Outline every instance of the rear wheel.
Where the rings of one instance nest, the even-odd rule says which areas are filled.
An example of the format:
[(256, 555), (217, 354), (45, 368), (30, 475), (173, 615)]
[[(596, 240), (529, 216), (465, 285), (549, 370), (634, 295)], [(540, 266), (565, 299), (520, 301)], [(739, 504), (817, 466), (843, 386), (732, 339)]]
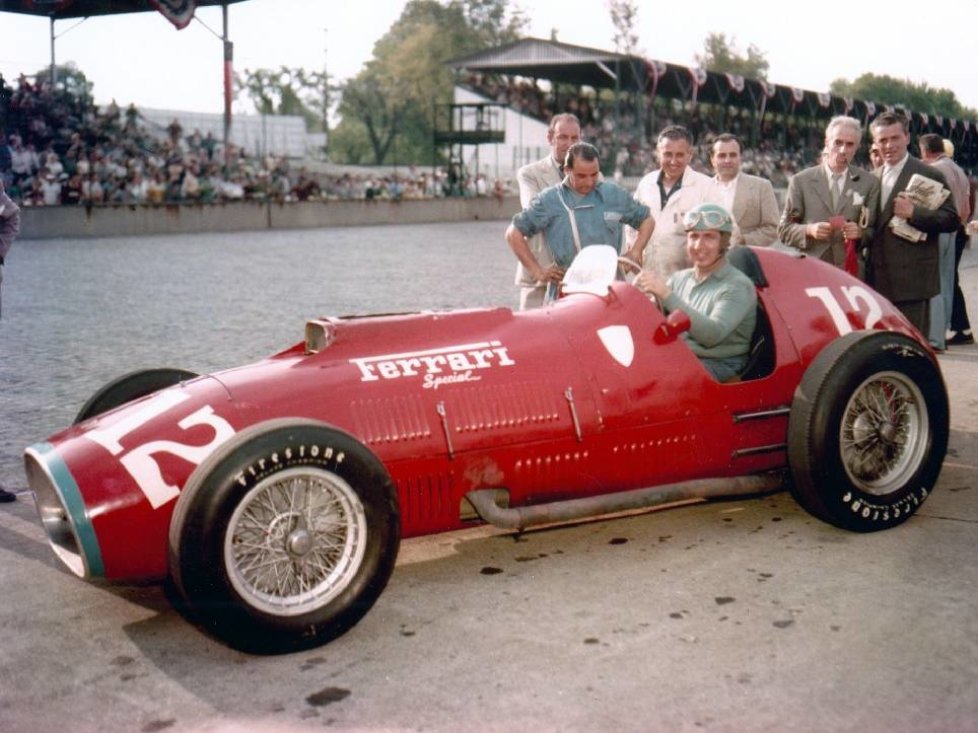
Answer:
[(828, 345), (810, 366), (795, 393), (789, 421), (789, 461), (793, 476), (792, 492), (801, 505), (812, 514), (839, 527), (864, 532), (890, 528), (912, 516), (934, 488), (948, 446), (949, 412), (946, 390), (939, 369), (930, 352), (908, 336), (889, 332), (854, 332)]
[(73, 424), (77, 424), (83, 421), (99, 415), (125, 403), (198, 376), (193, 372), (172, 368), (157, 368), (130, 372), (106, 384), (92, 395), (92, 396), (82, 407), (75, 418)]
[(254, 652), (277, 653), (317, 646), (347, 631), (369, 610), (386, 584), (394, 566), (401, 532), (395, 492), (384, 467), (370, 451), (343, 431), (305, 420), (275, 420), (245, 431), (221, 447), (195, 471), (177, 502), (170, 528), (170, 570), (175, 585), (191, 611), (210, 631), (236, 648)]

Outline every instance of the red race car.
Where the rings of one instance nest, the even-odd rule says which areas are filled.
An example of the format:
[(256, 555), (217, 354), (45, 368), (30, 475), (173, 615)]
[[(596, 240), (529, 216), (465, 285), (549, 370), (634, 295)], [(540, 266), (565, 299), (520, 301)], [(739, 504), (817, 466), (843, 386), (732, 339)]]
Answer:
[(319, 645), (349, 629), (369, 610), (389, 580), (401, 538), (464, 528), (480, 521), (515, 529), (688, 499), (770, 492), (787, 483), (799, 503), (812, 514), (843, 529), (870, 531), (892, 527), (911, 517), (935, 486), (947, 447), (950, 408), (940, 369), (927, 342), (890, 303), (859, 281), (822, 262), (767, 248), (735, 248), (730, 257), (758, 285), (758, 322), (747, 369), (733, 381), (719, 384), (710, 377), (682, 338), (689, 319), (679, 311), (665, 317), (655, 303), (627, 282), (613, 281), (618, 258), (612, 249), (594, 246), (568, 272), (562, 297), (550, 307), (516, 314), (506, 308), (319, 319), (308, 322), (304, 341), (254, 364), (203, 376), (169, 368), (139, 372), (109, 383), (87, 402), (71, 427), (25, 450), (26, 470), (51, 547), (77, 576), (120, 580), (171, 578), (186, 613), (233, 647), (256, 652), (281, 652)]

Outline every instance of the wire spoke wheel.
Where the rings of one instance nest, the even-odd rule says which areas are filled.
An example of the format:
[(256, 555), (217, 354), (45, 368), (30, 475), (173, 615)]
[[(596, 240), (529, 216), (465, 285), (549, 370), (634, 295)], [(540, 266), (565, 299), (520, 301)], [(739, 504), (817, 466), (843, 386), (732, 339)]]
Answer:
[(868, 379), (857, 388), (845, 407), (840, 432), (840, 447), (845, 471), (858, 488), (872, 495), (883, 496), (901, 487), (919, 467), (925, 456), (927, 442), (920, 438), (928, 433), (928, 415), (923, 396), (919, 388), (903, 375), (896, 372), (885, 372)]
[(171, 578), (190, 615), (212, 632), (236, 648), (255, 653), (279, 653), (314, 647), (347, 632), (373, 606), (392, 573), (400, 540), (400, 521), (396, 493), (385, 467), (370, 450), (348, 433), (320, 422), (298, 418), (281, 418), (252, 425), (222, 444), (196, 468), (176, 503), (170, 528), (169, 563)]
[(934, 489), (947, 449), (949, 430), (949, 408), (946, 390), (935, 358), (922, 344), (904, 334), (884, 331), (854, 331), (828, 344), (809, 365), (793, 397), (788, 429), (788, 457), (792, 475), (791, 492), (803, 507), (813, 515), (842, 528), (864, 533), (895, 527), (913, 516)]
[(234, 589), (258, 608), (271, 613), (290, 615), (300, 614), (329, 601), (345, 588), (356, 574), (363, 557), (367, 540), (367, 524), (363, 506), (353, 489), (340, 477), (321, 469), (302, 467), (282, 472), (259, 482), (243, 499), (230, 519), (225, 545), (225, 560)]

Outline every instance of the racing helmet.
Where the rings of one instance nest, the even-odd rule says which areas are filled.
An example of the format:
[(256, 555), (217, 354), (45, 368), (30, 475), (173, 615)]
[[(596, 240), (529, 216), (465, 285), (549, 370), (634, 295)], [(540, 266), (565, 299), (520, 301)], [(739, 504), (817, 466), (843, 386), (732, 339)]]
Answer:
[(727, 233), (733, 233), (733, 220), (731, 214), (722, 206), (710, 203), (703, 203), (686, 212), (683, 218), (684, 231), (701, 231), (714, 230)]

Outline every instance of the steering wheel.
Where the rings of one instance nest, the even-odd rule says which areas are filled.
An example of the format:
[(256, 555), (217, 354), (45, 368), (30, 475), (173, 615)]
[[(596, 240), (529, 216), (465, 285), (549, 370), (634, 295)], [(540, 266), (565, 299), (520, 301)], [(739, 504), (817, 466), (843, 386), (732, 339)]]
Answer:
[(619, 256), (617, 259), (619, 272), (623, 280), (631, 285), (635, 278), (642, 269), (642, 264), (627, 256)]
[[(627, 256), (619, 256), (617, 259), (620, 272), (623, 280), (629, 284), (633, 284), (637, 276), (643, 269), (642, 264)], [(653, 305), (661, 311), (663, 310), (656, 296), (647, 292), (646, 295), (651, 301)]]

